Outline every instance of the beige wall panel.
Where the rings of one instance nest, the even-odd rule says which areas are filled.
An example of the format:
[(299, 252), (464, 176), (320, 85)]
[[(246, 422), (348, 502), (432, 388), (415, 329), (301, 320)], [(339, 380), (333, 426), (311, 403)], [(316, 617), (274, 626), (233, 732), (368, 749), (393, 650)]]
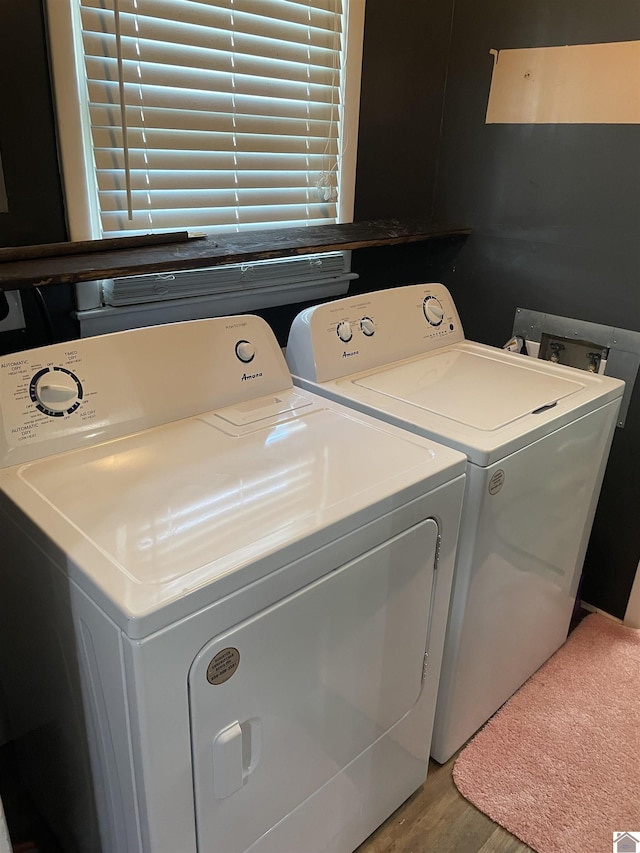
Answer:
[(485, 123), (556, 124), (565, 123), (600, 124), (640, 124), (640, 41), (493, 51), (494, 65)]

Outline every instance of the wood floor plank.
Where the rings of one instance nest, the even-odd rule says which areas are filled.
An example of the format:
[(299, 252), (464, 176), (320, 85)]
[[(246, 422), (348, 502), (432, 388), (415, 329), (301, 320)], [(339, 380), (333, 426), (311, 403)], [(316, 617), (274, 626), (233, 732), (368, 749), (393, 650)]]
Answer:
[(457, 754), (450, 761), (441, 766), (431, 761), (427, 779), (423, 786), (411, 797), (357, 849), (356, 853), (531, 853), (531, 849), (525, 845), (477, 809), (460, 795), (452, 779), (452, 770)]
[(479, 848), (484, 845), (496, 827), (491, 820), (468, 803), (463, 812), (447, 827), (445, 832), (438, 838), (434, 840), (432, 847), (433, 853), (478, 853)]
[(476, 853), (526, 853), (527, 850), (531, 853), (535, 853), (531, 848), (521, 842), (502, 827), (497, 827), (487, 841)]

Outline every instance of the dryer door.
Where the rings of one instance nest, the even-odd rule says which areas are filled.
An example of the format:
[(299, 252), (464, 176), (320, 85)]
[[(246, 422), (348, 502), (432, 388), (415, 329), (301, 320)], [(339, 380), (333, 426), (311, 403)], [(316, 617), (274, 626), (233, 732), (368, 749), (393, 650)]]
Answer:
[[(429, 518), (212, 640), (198, 655), (188, 673), (198, 842), (199, 853), (244, 851), (303, 802), (306, 849), (325, 849), (342, 824), (357, 815), (368, 793), (340, 772), (411, 710), (421, 693), (434, 583), (437, 523)], [(326, 813), (326, 786), (322, 805), (312, 796), (330, 780), (335, 780), (336, 812)], [(393, 747), (411, 752), (414, 744), (404, 742)], [(426, 731), (415, 753), (425, 753)], [(384, 773), (383, 766), (369, 772)]]

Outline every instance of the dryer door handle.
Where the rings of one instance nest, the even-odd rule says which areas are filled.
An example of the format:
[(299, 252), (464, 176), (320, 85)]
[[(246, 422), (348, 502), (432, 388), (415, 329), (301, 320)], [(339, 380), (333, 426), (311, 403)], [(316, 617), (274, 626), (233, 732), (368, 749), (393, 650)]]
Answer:
[(213, 791), (215, 799), (224, 799), (241, 788), (243, 783), (242, 742), (242, 732), (239, 722), (236, 721), (218, 734), (213, 740)]
[(213, 740), (213, 794), (216, 799), (223, 799), (238, 791), (244, 784), (248, 776), (256, 767), (260, 756), (261, 738), (261, 729), (260, 720), (252, 719), (241, 723), (236, 721), (219, 732)]

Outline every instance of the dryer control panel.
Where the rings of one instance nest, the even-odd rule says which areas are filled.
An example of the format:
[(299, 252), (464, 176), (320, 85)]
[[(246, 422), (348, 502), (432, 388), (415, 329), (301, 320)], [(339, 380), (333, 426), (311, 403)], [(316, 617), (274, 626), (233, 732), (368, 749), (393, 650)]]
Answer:
[(113, 438), (172, 421), (249, 401), (290, 388), (292, 383), (282, 352), (269, 326), (260, 317), (246, 315), (190, 321), (138, 329), (57, 344), (0, 357), (0, 468)]
[(293, 374), (317, 382), (328, 381), (434, 350), (464, 340), (464, 332), (450, 292), (442, 284), (431, 283), (395, 288), (337, 300), (308, 308), (296, 317), (292, 325), (286, 351), (287, 362)]

